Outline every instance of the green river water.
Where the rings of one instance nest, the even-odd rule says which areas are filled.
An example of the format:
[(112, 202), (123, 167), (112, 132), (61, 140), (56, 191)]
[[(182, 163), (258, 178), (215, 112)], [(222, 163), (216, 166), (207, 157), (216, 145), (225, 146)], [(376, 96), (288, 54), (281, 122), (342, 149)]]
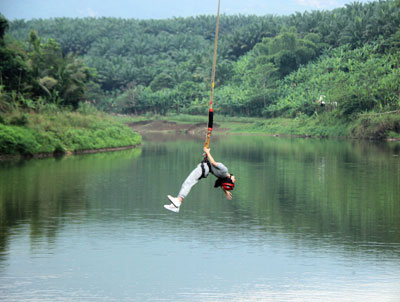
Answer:
[(252, 136), (216, 136), (212, 138), (212, 153), (217, 161), (222, 161), (238, 179), (232, 202), (227, 200), (220, 190), (213, 188), (213, 175), (200, 181), (185, 200), (178, 215), (163, 209), (167, 194), (176, 195), (184, 179), (202, 158), (202, 138), (153, 135), (145, 138), (142, 146), (134, 150), (35, 160), (0, 162), (0, 301), (204, 301), (400, 301), (400, 144), (328, 140), (298, 139)]

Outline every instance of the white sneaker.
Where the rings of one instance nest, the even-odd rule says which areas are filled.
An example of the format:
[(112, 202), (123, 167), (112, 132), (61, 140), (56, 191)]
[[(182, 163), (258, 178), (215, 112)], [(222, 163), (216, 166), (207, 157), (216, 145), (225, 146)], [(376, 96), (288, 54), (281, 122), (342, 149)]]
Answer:
[(173, 196), (169, 195), (167, 196), (170, 201), (171, 201), (172, 205), (176, 207), (177, 208), (179, 208), (180, 207), (182, 202), (177, 198), (175, 197), (171, 197)]
[(179, 211), (179, 207), (174, 206), (174, 204), (169, 204), (171, 205), (164, 205), (164, 208), (171, 211), (178, 213)]

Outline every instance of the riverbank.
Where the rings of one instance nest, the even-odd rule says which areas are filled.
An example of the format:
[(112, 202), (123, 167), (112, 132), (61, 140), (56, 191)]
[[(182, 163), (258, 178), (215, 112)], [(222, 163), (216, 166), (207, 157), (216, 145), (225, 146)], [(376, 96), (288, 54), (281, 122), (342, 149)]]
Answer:
[[(258, 134), (278, 136), (291, 136), (304, 137), (335, 138), (339, 137), (346, 138), (368, 139), (381, 140), (400, 140), (400, 115), (397, 111), (390, 114), (362, 114), (357, 119), (349, 121), (345, 121), (337, 119), (327, 114), (316, 115), (312, 117), (304, 116), (300, 116), (293, 119), (285, 118), (264, 119), (258, 118), (245, 118), (219, 116), (215, 118), (216, 122), (214, 126), (214, 132), (237, 134)], [(164, 132), (168, 131), (183, 132), (191, 134), (204, 134), (208, 116), (174, 115), (169, 116), (135, 117), (127, 121), (130, 127), (139, 132)]]
[[(82, 112), (63, 111), (34, 113), (17, 112), (11, 114), (0, 116), (0, 159), (7, 159), (18, 156), (39, 158), (65, 154), (76, 154), (111, 151), (132, 148), (140, 144), (142, 139), (139, 133), (162, 132), (173, 132), (194, 135), (204, 135), (206, 130), (207, 116), (178, 115), (158, 116), (112, 116), (98, 111)], [(344, 122), (326, 114), (312, 117), (302, 116), (293, 119), (281, 118), (270, 119), (218, 116), (214, 125), (214, 134), (255, 134), (262, 135), (331, 138), (350, 138), (384, 140), (400, 140), (400, 116), (397, 111), (391, 114), (362, 114), (356, 120)]]
[(0, 122), (0, 158), (6, 159), (19, 156), (28, 157), (45, 157), (63, 154), (76, 154), (92, 152), (101, 152), (125, 149), (135, 147), (141, 143), (141, 136), (133, 131), (132, 129), (119, 120), (107, 114), (95, 111), (89, 113), (64, 111), (51, 112), (33, 113), (15, 112), (7, 115), (3, 115)]
[[(163, 132), (170, 132), (183, 133), (191, 135), (197, 135), (205, 133), (205, 122), (200, 122), (190, 123), (156, 119), (158, 120), (149, 120), (135, 121), (127, 123), (133, 130), (140, 133)], [(213, 131), (219, 133), (225, 133), (230, 131), (230, 128), (222, 128), (219, 124), (215, 124)]]

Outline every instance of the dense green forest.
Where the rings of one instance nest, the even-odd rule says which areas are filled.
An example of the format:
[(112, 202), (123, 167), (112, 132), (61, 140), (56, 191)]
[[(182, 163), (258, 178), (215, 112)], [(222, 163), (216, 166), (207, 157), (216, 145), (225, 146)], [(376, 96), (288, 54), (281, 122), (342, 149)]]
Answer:
[[(216, 76), (215, 109), (218, 114), (233, 116), (248, 116), (268, 118), (279, 117), (292, 118), (323, 115), (344, 121), (353, 120), (366, 113), (379, 114), (398, 111), (400, 107), (400, 0), (387, 0), (363, 4), (356, 2), (334, 10), (299, 13), (288, 16), (221, 16)], [(134, 114), (154, 113), (164, 115), (168, 113), (205, 114), (208, 104), (216, 16), (200, 16), (162, 20), (147, 20), (104, 18), (87, 18), (79, 19), (63, 18), (8, 21), (0, 18), (0, 110), (6, 111), (15, 106), (34, 110), (44, 103), (77, 108), (83, 101), (107, 112)], [(388, 128), (400, 133), (400, 121), (396, 116)]]

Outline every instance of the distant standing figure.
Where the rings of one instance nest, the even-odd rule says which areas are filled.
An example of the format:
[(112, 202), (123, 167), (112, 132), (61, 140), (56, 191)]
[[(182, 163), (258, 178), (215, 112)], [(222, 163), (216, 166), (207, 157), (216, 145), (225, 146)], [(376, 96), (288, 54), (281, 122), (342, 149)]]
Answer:
[(326, 104), (323, 100), (325, 97), (325, 95), (320, 95), (320, 97), (317, 102), (318, 102), (318, 103), (321, 107), (325, 108)]

